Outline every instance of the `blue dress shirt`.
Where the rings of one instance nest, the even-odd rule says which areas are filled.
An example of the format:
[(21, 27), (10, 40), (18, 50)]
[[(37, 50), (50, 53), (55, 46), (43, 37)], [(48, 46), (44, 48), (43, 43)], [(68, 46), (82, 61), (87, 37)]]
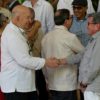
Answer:
[(83, 45), (86, 46), (90, 38), (89, 34), (88, 36), (87, 22), (87, 15), (83, 20), (79, 20), (75, 17), (77, 16), (73, 16), (73, 20), (72, 25), (70, 29), (70, 32), (75, 33)]

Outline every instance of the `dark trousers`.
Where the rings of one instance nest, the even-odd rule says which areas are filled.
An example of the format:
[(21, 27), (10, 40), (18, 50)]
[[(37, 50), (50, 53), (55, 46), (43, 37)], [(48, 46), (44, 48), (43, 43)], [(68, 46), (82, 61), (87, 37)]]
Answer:
[(76, 90), (74, 91), (50, 91), (51, 95), (50, 100), (77, 100), (77, 95)]
[(82, 92), (80, 90), (80, 99), (83, 100), (84, 100), (84, 96)]
[(29, 92), (25, 93), (19, 92), (13, 92), (11, 93), (4, 93), (5, 99), (6, 100), (38, 100), (37, 92)]
[(49, 96), (46, 86), (46, 83), (42, 70), (36, 70), (36, 84), (37, 90), (39, 93), (39, 100), (48, 100)]
[(1, 91), (0, 89), (0, 100), (5, 100), (4, 97), (4, 95)]

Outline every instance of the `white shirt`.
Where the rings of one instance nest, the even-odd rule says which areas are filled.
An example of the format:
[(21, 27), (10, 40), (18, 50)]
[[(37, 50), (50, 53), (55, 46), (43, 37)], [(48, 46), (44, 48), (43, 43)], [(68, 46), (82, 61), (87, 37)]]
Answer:
[(71, 14), (73, 14), (72, 3), (73, 0), (59, 0), (57, 5), (57, 9), (69, 9)]
[[(83, 50), (84, 48), (81, 44), (77, 37), (76, 36), (76, 35), (69, 32), (67, 30), (64, 26), (56, 26), (53, 31), (52, 31), (48, 33), (43, 37), (42, 44), (42, 53), (43, 57), (47, 58), (50, 57), (55, 57), (59, 59), (66, 58), (69, 56), (74, 54), (75, 51), (77, 53)], [(66, 66), (62, 65), (64, 66), (60, 66), (57, 68), (53, 68), (55, 69), (49, 68), (47, 67), (43, 69), (45, 77), (46, 77), (48, 83), (48, 87), (50, 90), (63, 91), (68, 91), (75, 90), (77, 87), (77, 69), (76, 65), (64, 65)]]
[(38, 0), (34, 6), (33, 8), (30, 0), (28, 1), (26, 1), (22, 4), (28, 7), (30, 7), (34, 9), (35, 13), (35, 19), (40, 21), (42, 25), (42, 30), (45, 34), (46, 33), (52, 30), (54, 26), (54, 16), (53, 7), (50, 5), (51, 4), (44, 0)]
[[(73, 0), (59, 0), (57, 5), (57, 9), (61, 9), (66, 8), (64, 9), (69, 9), (71, 14), (73, 14), (72, 4)], [(95, 11), (92, 4), (91, 0), (87, 0), (88, 4), (87, 14), (94, 13)], [(97, 7), (97, 12), (99, 12), (100, 10), (100, 0), (99, 0), (98, 9)]]
[(14, 92), (15, 90), (19, 92), (27, 92), (34, 91), (36, 90), (35, 85), (35, 70), (40, 69), (44, 66), (45, 62), (46, 61), (42, 58), (38, 58), (30, 56), (28, 50), (29, 52), (29, 46), (28, 48), (27, 39), (20, 33), (25, 32), (21, 29), (20, 29), (11, 22), (11, 23), (7, 25), (2, 35), (1, 40), (1, 69), (0, 78), (1, 90), (6, 93)]
[[(88, 7), (87, 12), (88, 14), (92, 13), (96, 12), (95, 11), (92, 4), (91, 0), (87, 0), (88, 2)], [(97, 12), (100, 12), (100, 0), (99, 1), (99, 3), (97, 8)]]

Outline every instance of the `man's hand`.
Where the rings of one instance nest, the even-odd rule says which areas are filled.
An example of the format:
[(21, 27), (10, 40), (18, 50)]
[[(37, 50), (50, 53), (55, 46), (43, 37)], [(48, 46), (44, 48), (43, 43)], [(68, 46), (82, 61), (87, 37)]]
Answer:
[(66, 59), (58, 59), (59, 63), (59, 65), (63, 65), (67, 64)]
[(80, 89), (83, 93), (86, 89), (87, 87), (87, 84), (83, 84), (81, 81), (80, 85)]
[(48, 58), (47, 60), (46, 58), (45, 66), (53, 68), (55, 68), (59, 66), (59, 61), (55, 58)]

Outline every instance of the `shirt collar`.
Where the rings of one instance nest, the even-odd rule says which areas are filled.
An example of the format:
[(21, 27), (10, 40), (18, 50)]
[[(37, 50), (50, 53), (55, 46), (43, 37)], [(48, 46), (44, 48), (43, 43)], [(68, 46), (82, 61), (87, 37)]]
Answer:
[(94, 39), (95, 39), (100, 36), (100, 31), (97, 31), (99, 32), (95, 32), (97, 33), (92, 36)]
[(67, 28), (65, 26), (61, 25), (55, 25), (55, 28), (58, 28), (62, 30), (67, 30)]
[(87, 20), (88, 16), (87, 14), (82, 20), (78, 20), (76, 16), (73, 15), (73, 19), (77, 20), (78, 21), (82, 21)]
[(19, 28), (22, 32), (26, 32), (21, 28), (20, 28), (14, 24), (13, 23), (11, 20), (10, 25), (11, 25), (13, 29), (19, 30)]
[(24, 36), (26, 36), (25, 32), (26, 33), (22, 28), (20, 28), (14, 24), (13, 25), (12, 21), (8, 24), (10, 24), (11, 28), (14, 28), (12, 29), (19, 32)]

